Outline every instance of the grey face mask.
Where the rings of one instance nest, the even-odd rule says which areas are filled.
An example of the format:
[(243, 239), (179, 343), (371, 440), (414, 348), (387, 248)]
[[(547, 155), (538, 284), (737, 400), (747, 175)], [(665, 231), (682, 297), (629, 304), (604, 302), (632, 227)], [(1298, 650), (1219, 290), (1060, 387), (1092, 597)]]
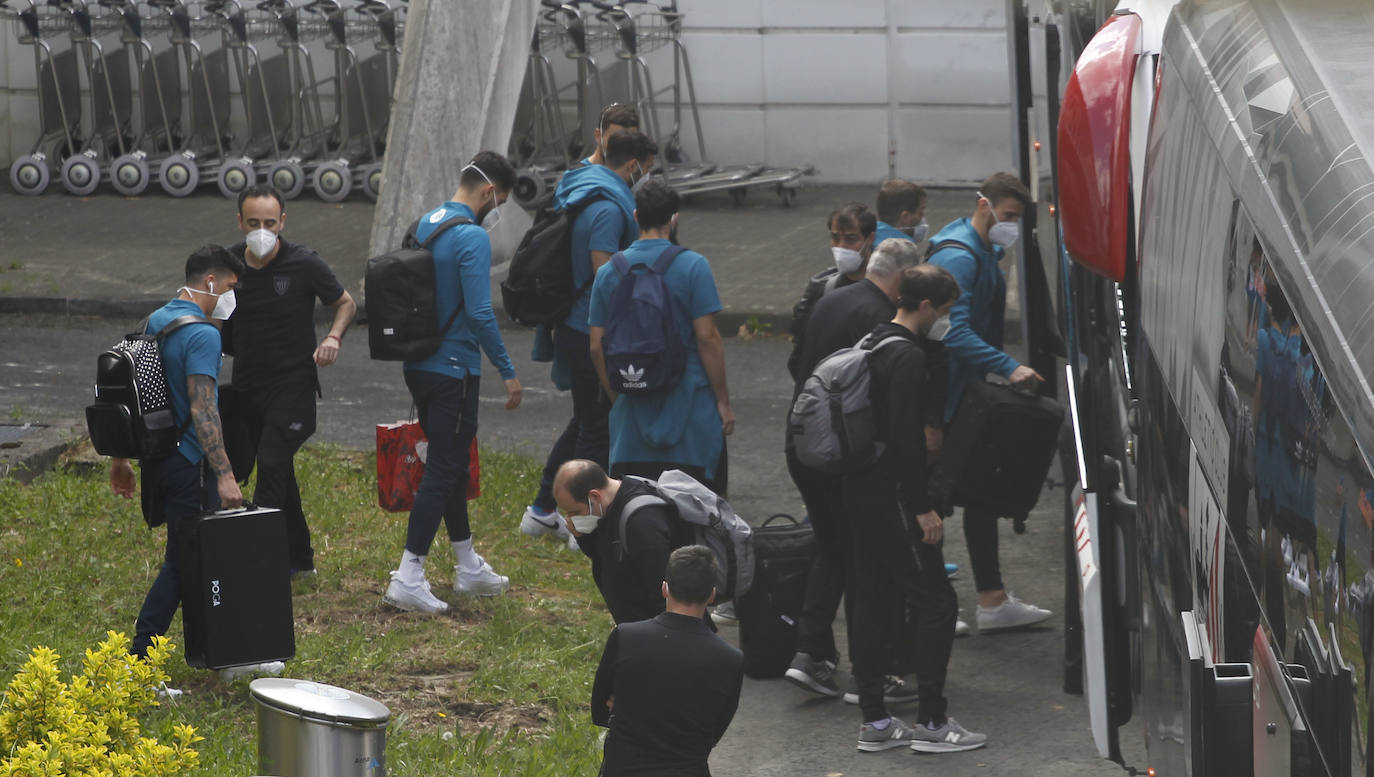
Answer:
[(909, 236), (912, 241), (918, 244), (927, 238), (929, 231), (929, 224), (924, 219), (922, 222), (911, 227), (904, 228), (901, 230)]
[(925, 336), (929, 340), (938, 342), (944, 340), (950, 328), (950, 316), (947, 314), (936, 319), (932, 324)]

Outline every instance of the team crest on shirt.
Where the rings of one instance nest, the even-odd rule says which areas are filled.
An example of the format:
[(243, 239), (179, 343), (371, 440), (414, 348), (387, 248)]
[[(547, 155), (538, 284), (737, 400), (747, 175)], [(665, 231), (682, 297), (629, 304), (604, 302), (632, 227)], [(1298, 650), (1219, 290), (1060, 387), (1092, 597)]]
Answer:
[(433, 224), (436, 224), (442, 221), (447, 215), (446, 210), (442, 209), (436, 211), (429, 217), (428, 221)]
[(284, 296), (290, 288), (291, 282), (290, 276), (286, 275), (275, 275), (273, 278), (273, 285), (276, 292), (280, 296)]

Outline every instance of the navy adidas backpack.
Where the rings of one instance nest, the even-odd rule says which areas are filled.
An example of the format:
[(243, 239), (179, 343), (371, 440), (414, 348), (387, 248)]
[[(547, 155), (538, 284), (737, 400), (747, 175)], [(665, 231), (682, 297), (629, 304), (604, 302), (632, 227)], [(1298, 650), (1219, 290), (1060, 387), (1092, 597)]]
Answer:
[(673, 302), (664, 278), (674, 259), (686, 249), (672, 244), (651, 264), (631, 265), (622, 252), (611, 256), (611, 264), (621, 279), (610, 299), (603, 344), (608, 381), (619, 394), (646, 394), (670, 389), (681, 380), (687, 359), (686, 349), (673, 310)]

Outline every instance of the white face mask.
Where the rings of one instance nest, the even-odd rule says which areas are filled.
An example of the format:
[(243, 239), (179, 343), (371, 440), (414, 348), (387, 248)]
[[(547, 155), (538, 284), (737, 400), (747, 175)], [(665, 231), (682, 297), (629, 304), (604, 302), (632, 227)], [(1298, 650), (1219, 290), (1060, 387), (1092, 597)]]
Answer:
[(1019, 239), (1019, 223), (1015, 221), (996, 222), (989, 228), (989, 240), (995, 245), (1009, 250)]
[(860, 252), (840, 246), (832, 246), (832, 252), (837, 270), (842, 274), (850, 274), (858, 271), (863, 265), (863, 257)]
[(927, 238), (929, 231), (929, 225), (924, 219), (922, 222), (911, 227), (905, 228), (902, 231), (906, 233), (914, 243), (919, 243)]
[(950, 326), (950, 319), (948, 313), (936, 319), (932, 324), (925, 336), (929, 340), (938, 342), (943, 341), (949, 330)]
[(192, 294), (202, 294), (217, 297), (217, 302), (211, 314), (212, 318), (218, 320), (227, 320), (232, 314), (236, 308), (236, 298), (233, 290), (220, 294), (214, 294), (214, 283), (209, 282), (209, 291), (205, 291), (184, 286), (179, 290), (184, 290)]
[(583, 515), (569, 516), (575, 530), (580, 534), (586, 535), (595, 531), (602, 517), (594, 512), (593, 504), (589, 499), (588, 503), (589, 513)]
[(490, 233), (500, 222), (502, 217), (498, 206), (493, 206), (482, 220), (481, 225), (486, 232)]
[[(995, 212), (993, 212), (994, 223), (989, 227), (989, 239), (995, 246), (999, 246), (1005, 249), (1009, 249), (1019, 240), (1019, 220), (1007, 221), (998, 221)], [(978, 196), (989, 205), (989, 211), (992, 212), (992, 202), (979, 191)]]
[(278, 239), (277, 235), (272, 231), (260, 228), (252, 231), (245, 238), (246, 246), (253, 256), (261, 259), (271, 252)]

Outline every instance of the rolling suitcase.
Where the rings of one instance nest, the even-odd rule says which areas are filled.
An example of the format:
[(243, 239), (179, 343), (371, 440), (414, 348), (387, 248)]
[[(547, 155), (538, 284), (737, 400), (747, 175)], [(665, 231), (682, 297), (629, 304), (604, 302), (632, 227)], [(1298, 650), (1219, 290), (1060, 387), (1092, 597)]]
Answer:
[(789, 666), (795, 652), (797, 623), (804, 603), (807, 579), (815, 551), (815, 538), (810, 525), (803, 525), (790, 516), (782, 514), (771, 517), (754, 530), (755, 573), (752, 588), (736, 601), (740, 645), (744, 658), (743, 673), (755, 679), (782, 677)]
[(185, 657), (189, 666), (215, 669), (291, 658), (294, 654), (294, 629), (286, 532), (279, 509), (247, 507), (241, 509), (210, 512), (185, 521), (181, 533), (182, 597)]
[(965, 507), (978, 507), (1005, 517), (1024, 519), (1037, 502), (1056, 451), (1060, 427), (1064, 416), (1063, 408), (1052, 399), (1019, 391), (1009, 386), (976, 381), (966, 387), (951, 425), (944, 436), (944, 444), (930, 482), (931, 493), (937, 500)]

